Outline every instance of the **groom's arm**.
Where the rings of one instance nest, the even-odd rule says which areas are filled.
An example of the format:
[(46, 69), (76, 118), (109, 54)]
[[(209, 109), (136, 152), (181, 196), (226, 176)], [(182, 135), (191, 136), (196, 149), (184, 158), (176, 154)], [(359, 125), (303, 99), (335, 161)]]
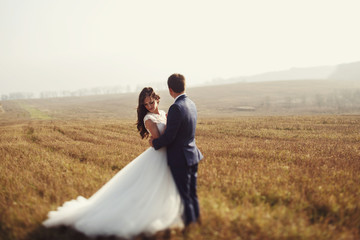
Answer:
[(168, 113), (167, 124), (166, 129), (163, 135), (156, 139), (154, 139), (152, 143), (154, 148), (157, 150), (172, 143), (176, 136), (178, 131), (181, 124), (182, 119), (181, 112), (179, 106), (178, 106), (174, 104), (170, 108)]

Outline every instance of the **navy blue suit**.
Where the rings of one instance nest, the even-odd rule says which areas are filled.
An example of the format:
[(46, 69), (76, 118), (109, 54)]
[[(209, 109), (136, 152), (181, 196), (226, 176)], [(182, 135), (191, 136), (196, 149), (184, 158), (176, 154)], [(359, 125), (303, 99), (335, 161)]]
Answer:
[(156, 150), (162, 147), (167, 147), (167, 161), (184, 204), (184, 220), (186, 225), (196, 221), (199, 217), (199, 205), (196, 192), (197, 182), (197, 173), (198, 163), (203, 157), (203, 156), (195, 144), (195, 133), (197, 118), (197, 110), (195, 105), (185, 94), (176, 99), (174, 104), (170, 106), (168, 113), (166, 131), (158, 138), (153, 140), (153, 145)]

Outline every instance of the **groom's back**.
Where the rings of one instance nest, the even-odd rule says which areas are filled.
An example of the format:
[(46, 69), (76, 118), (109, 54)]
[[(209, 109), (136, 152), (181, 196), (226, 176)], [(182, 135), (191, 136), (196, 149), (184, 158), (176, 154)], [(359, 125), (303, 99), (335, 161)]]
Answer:
[(185, 138), (184, 141), (191, 141), (195, 138), (195, 134), (197, 121), (197, 110), (195, 105), (194, 102), (187, 97), (186, 97), (181, 101), (178, 103), (182, 105), (183, 123), (183, 127), (182, 129), (183, 131), (181, 135)]
[(181, 145), (183, 147), (183, 151), (188, 165), (192, 165), (197, 163), (201, 160), (202, 156), (196, 146), (195, 141), (195, 136), (197, 120), (197, 111), (196, 106), (193, 101), (186, 96), (182, 98), (174, 104), (178, 105), (181, 112), (182, 118), (182, 123), (179, 129), (178, 135), (176, 140), (177, 144)]

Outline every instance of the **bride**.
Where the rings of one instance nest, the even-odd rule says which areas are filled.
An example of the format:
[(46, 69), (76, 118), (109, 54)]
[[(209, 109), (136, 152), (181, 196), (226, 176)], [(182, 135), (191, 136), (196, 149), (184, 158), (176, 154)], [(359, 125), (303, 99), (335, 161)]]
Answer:
[[(151, 235), (159, 231), (171, 228), (184, 228), (182, 217), (183, 208), (181, 199), (167, 164), (166, 149), (164, 148), (157, 151), (150, 147), (122, 169), (110, 180), (92, 196), (88, 200), (81, 196), (73, 200), (66, 202), (55, 211), (49, 212), (48, 219), (43, 222), (43, 226), (50, 227), (63, 225), (72, 227), (81, 232), (89, 236), (116, 236), (126, 238), (131, 238), (137, 235), (142, 234)], [(164, 111), (158, 109), (158, 106), (160, 97), (154, 92), (152, 88), (148, 87), (143, 89), (139, 95), (137, 127), (142, 138), (148, 137), (150, 133), (153, 138), (157, 138), (164, 132), (166, 125), (166, 115)]]

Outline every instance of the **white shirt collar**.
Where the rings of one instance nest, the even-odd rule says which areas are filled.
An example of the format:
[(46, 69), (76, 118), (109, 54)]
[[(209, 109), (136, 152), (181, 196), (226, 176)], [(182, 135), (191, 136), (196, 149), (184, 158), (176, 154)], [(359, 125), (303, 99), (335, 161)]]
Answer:
[(178, 96), (174, 99), (174, 103), (180, 96), (186, 95), (186, 93), (184, 93)]

